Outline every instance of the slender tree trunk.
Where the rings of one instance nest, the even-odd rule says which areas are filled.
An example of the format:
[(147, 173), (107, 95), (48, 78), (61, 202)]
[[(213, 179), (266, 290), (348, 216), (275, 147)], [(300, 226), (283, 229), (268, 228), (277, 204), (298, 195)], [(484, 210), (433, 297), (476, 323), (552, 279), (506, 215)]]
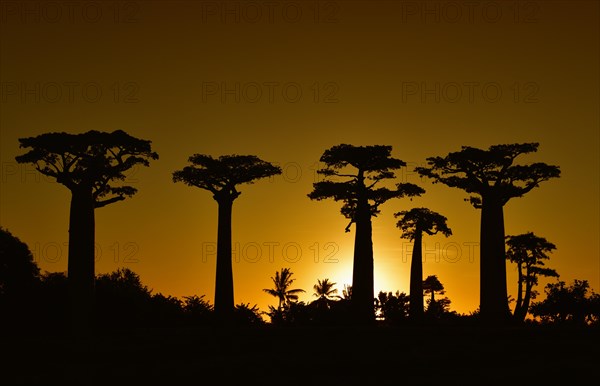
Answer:
[[(528, 310), (531, 297), (532, 288), (533, 284), (528, 280), (525, 283), (525, 293), (524, 298), (522, 302), (521, 308), (519, 309), (519, 313), (515, 315), (518, 321), (522, 322), (523, 321), (524, 321)], [(526, 273), (528, 279), (530, 275), (529, 268)]]
[(411, 319), (416, 320), (422, 319), (424, 313), (422, 275), (423, 277), (422, 260), (422, 234), (418, 229), (415, 234), (411, 264), (410, 289), (410, 300), (409, 307)]
[(231, 224), (233, 199), (223, 198), (218, 200), (218, 224), (217, 247), (217, 259), (214, 309), (216, 318), (220, 322), (226, 322), (231, 320), (234, 308), (234, 296), (232, 266), (232, 247)]
[(523, 302), (523, 281), (524, 279), (522, 271), (522, 264), (518, 262), (518, 292), (513, 316), (516, 320), (520, 320), (519, 317), (521, 310)]
[(503, 212), (503, 204), (498, 200), (483, 197), (481, 220), (480, 246), (481, 250), (480, 256), (480, 310), (482, 319), (488, 323), (506, 323), (510, 314), (507, 296), (505, 238)]
[(352, 303), (355, 322), (359, 324), (371, 324), (374, 320), (374, 281), (373, 277), (374, 273), (373, 256), (372, 233), (371, 216), (367, 200), (362, 198), (358, 203), (357, 213), (355, 221), (356, 227), (353, 268), (352, 297)]
[(70, 210), (68, 256), (68, 281), (70, 298), (71, 320), (73, 331), (85, 333), (91, 329), (93, 323), (95, 268), (95, 234), (94, 201), (91, 188), (89, 189), (80, 189), (72, 191)]

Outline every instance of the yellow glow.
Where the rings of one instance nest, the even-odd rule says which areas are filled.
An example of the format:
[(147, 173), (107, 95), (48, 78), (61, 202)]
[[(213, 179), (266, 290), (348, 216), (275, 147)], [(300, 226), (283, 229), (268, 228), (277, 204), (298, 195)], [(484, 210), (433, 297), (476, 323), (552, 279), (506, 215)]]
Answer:
[[(548, 265), (560, 272), (562, 280), (587, 279), (596, 292), (600, 287), (599, 217), (599, 43), (597, 2), (535, 2), (541, 7), (535, 23), (505, 19), (492, 24), (479, 17), (473, 22), (434, 22), (411, 17), (403, 23), (401, 2), (341, 1), (337, 22), (316, 23), (311, 18), (298, 22), (222, 23), (215, 16), (202, 23), (201, 2), (140, 1), (137, 22), (24, 23), (13, 17), (1, 24), (0, 71), (2, 82), (0, 224), (31, 246), (43, 271), (66, 271), (69, 197), (68, 190), (37, 175), (31, 166), (17, 165), (18, 138), (54, 131), (122, 130), (151, 141), (160, 158), (149, 167), (133, 171), (127, 181), (140, 190), (134, 198), (96, 211), (96, 232), (99, 249), (98, 274), (129, 266), (155, 291), (177, 296), (203, 294), (213, 301), (215, 262), (211, 243), (216, 242), (217, 206), (209, 193), (171, 182), (171, 173), (185, 165), (190, 154), (253, 154), (284, 167), (284, 175), (241, 187), (242, 194), (233, 207), (233, 241), (249, 248), (257, 244), (262, 248), (261, 259), (234, 261), (235, 301), (256, 304), (264, 310), (276, 301), (261, 290), (271, 286), (270, 276), (283, 267), (291, 267), (298, 287), (307, 291), (302, 300), (312, 300), (312, 287), (318, 279), (330, 278), (340, 291), (351, 282), (354, 233), (343, 233), (347, 222), (339, 213), (340, 204), (330, 201), (312, 202), (306, 196), (315, 180), (314, 168), (324, 150), (339, 143), (393, 145), (393, 155), (410, 164), (398, 174), (398, 182), (415, 182), (428, 191), (422, 198), (389, 201), (373, 221), (376, 290), (409, 292), (410, 256), (403, 260), (403, 243), (392, 213), (422, 205), (445, 215), (454, 234), (449, 238), (427, 236), (424, 276), (438, 274), (455, 311), (468, 312), (477, 308), (479, 295), (479, 250), (466, 254), (479, 239), (479, 212), (463, 201), (466, 193), (418, 178), (411, 170), (430, 156), (444, 155), (465, 145), (487, 148), (490, 144), (540, 141), (540, 151), (522, 162), (545, 162), (561, 166), (562, 178), (544, 183), (524, 197), (510, 201), (504, 209), (507, 235), (532, 231), (558, 245)], [(447, 95), (438, 101), (426, 91), (459, 84), (466, 94), (465, 82), (500, 85), (504, 97), (495, 103), (482, 98), (480, 85), (474, 100), (449, 101)], [(73, 100), (51, 101), (41, 90), (56, 84), (66, 94), (68, 81), (79, 84)], [(239, 102), (226, 91), (255, 84), (263, 85), (264, 99), (254, 103), (242, 94)], [(293, 103), (282, 98), (282, 85), (299, 84), (304, 98)], [(94, 83), (102, 89), (102, 98), (92, 103), (81, 96), (82, 87)], [(508, 266), (508, 290), (514, 295), (517, 280), (512, 266)], [(300, 246), (302, 257), (293, 263), (292, 249), (282, 252), (287, 243)], [(337, 262), (324, 262), (328, 245), (335, 245)], [(270, 103), (265, 82), (277, 82), (275, 100)], [(226, 90), (207, 94), (206, 87), (225, 84)], [(425, 87), (416, 94), (406, 94), (406, 85)], [(270, 260), (267, 243), (279, 243)], [(462, 249), (461, 259), (452, 256), (455, 244)], [(523, 101), (533, 88), (537, 87), (534, 100)], [(319, 256), (316, 262), (311, 247), (317, 243)], [(335, 101), (322, 100), (333, 92)], [(133, 100), (123, 100), (131, 92)]]

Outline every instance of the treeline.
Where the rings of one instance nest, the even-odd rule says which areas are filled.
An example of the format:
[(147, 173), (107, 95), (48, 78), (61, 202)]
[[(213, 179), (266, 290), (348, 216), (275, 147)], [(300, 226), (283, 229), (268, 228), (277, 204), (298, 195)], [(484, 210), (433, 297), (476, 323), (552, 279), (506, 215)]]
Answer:
[[(505, 235), (504, 206), (511, 200), (522, 197), (545, 182), (560, 177), (560, 166), (539, 162), (516, 164), (517, 157), (537, 152), (539, 143), (494, 144), (486, 150), (467, 146), (443, 156), (427, 157), (425, 166), (415, 168), (416, 173), (436, 183), (464, 191), (467, 195), (464, 200), (480, 211), (480, 291), (479, 316), (485, 324), (504, 324), (524, 321), (531, 308), (550, 315), (553, 309), (551, 305), (533, 307), (539, 277), (558, 277), (558, 273), (543, 264), (555, 246), (532, 232), (511, 236)], [(51, 133), (19, 139), (20, 145), (26, 152), (16, 157), (16, 162), (33, 165), (38, 172), (54, 179), (71, 192), (69, 231), (68, 282), (72, 328), (85, 330), (96, 313), (94, 244), (95, 238), (95, 210), (131, 197), (138, 191), (132, 186), (122, 185), (126, 171), (135, 166), (147, 166), (159, 156), (152, 149), (151, 141), (133, 137), (123, 131), (118, 130), (110, 133), (94, 131), (79, 134)], [(357, 146), (349, 144), (340, 144), (325, 150), (319, 160), (323, 166), (316, 172), (323, 177), (307, 195), (309, 199), (318, 201), (331, 199), (341, 204), (341, 213), (348, 221), (345, 232), (354, 228), (355, 236), (352, 277), (352, 295), (348, 300), (352, 322), (368, 326), (391, 305), (382, 304), (390, 300), (400, 310), (404, 296), (388, 294), (377, 296), (374, 292), (373, 220), (389, 200), (419, 197), (427, 192), (416, 184), (397, 182), (395, 172), (408, 164), (392, 155), (392, 145)], [(215, 318), (225, 324), (235, 323), (239, 309), (234, 300), (231, 239), (233, 202), (241, 195), (240, 187), (281, 173), (281, 168), (254, 155), (224, 155), (192, 154), (183, 168), (172, 172), (172, 181), (209, 192), (218, 205), (217, 249), (214, 310)], [(444, 216), (427, 208), (413, 208), (395, 213), (403, 237), (413, 241), (408, 315), (415, 324), (424, 320), (425, 310), (423, 299), (422, 240), (426, 235), (441, 234), (447, 237), (453, 234)], [(586, 299), (587, 289), (581, 280), (572, 287), (547, 287), (548, 295), (583, 304), (587, 314), (582, 320), (589, 319), (588, 306), (596, 302), (594, 293), (590, 304)], [(285, 321), (293, 306), (298, 308), (297, 293), (271, 293), (279, 298), (279, 306), (269, 312), (273, 321)], [(506, 260), (516, 264), (519, 276), (514, 311), (509, 308), (506, 268)], [(563, 311), (580, 315), (568, 314), (563, 318), (582, 321), (581, 312)], [(444, 305), (432, 298), (427, 310)], [(282, 270), (272, 279), (279, 280), (291, 272)], [(388, 315), (403, 313), (389, 310)], [(553, 320), (562, 318), (547, 316)]]
[[(39, 328), (51, 331), (59, 331), (67, 327), (70, 314), (68, 279), (64, 272), (41, 273), (27, 245), (4, 229), (0, 229), (0, 325), (12, 328)], [(95, 275), (95, 286), (93, 323), (100, 328), (112, 329), (204, 326), (218, 324), (213, 305), (204, 296), (192, 295), (179, 298), (154, 292), (142, 283), (140, 276), (128, 268), (122, 268), (110, 273)], [(294, 279), (290, 268), (283, 268), (272, 277), (272, 288), (262, 289), (274, 297), (278, 303), (264, 312), (255, 305), (241, 303), (235, 306), (232, 325), (241, 326), (260, 326), (268, 323), (279, 326), (349, 325), (353, 322), (351, 310), (352, 287), (347, 285), (339, 293), (335, 283), (326, 279), (318, 280), (313, 287), (313, 301), (299, 301), (299, 295), (307, 291), (293, 287)], [(546, 297), (544, 301), (533, 303), (530, 308), (532, 314), (542, 323), (581, 325), (590, 324), (600, 325), (600, 295), (591, 291), (587, 281), (576, 280), (570, 287), (563, 282), (551, 283), (546, 286)], [(420, 324), (448, 324), (476, 322), (479, 318), (478, 311), (467, 314), (460, 314), (450, 310), (451, 299), (441, 296), (445, 294), (444, 287), (436, 275), (432, 275), (423, 280), (421, 296), (427, 298), (424, 317), (419, 320)], [(405, 292), (380, 292), (373, 301), (375, 314), (379, 324), (393, 326), (415, 323), (410, 317), (410, 297)]]

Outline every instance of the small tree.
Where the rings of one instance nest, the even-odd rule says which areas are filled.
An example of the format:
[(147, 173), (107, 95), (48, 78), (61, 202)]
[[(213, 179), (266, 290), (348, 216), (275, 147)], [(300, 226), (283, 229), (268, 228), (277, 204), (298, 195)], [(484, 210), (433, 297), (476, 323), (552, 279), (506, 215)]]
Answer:
[(173, 173), (173, 182), (180, 182), (209, 191), (218, 205), (217, 261), (215, 291), (215, 315), (221, 321), (232, 321), (234, 309), (234, 297), (232, 265), (231, 229), (232, 207), (234, 200), (238, 198), (241, 193), (238, 189), (238, 185), (254, 183), (258, 179), (266, 178), (274, 175), (281, 174), (281, 169), (252, 155), (224, 155), (217, 158), (201, 154), (195, 154), (188, 158), (191, 165)]
[(408, 296), (403, 292), (396, 291), (396, 293), (380, 291), (375, 301), (376, 307), (381, 318), (390, 324), (396, 324), (406, 319), (409, 314), (409, 304), (410, 300)]
[(425, 191), (414, 184), (400, 183), (393, 189), (382, 187), (376, 187), (377, 183), (395, 178), (395, 171), (406, 165), (405, 162), (391, 156), (391, 146), (357, 146), (342, 144), (326, 150), (320, 159), (326, 166), (316, 172), (326, 177), (324, 181), (314, 183), (314, 190), (307, 196), (314, 200), (332, 199), (343, 202), (341, 212), (350, 222), (346, 228), (346, 232), (350, 232), (350, 226), (356, 223), (352, 284), (353, 290), (352, 305), (355, 323), (370, 324), (374, 319), (374, 274), (371, 218), (379, 213), (379, 206), (393, 198), (419, 196)]
[(505, 322), (510, 314), (507, 295), (505, 242), (503, 207), (512, 198), (521, 197), (543, 182), (560, 176), (560, 167), (543, 163), (534, 163), (527, 165), (513, 165), (515, 160), (519, 155), (537, 152), (539, 143), (493, 145), (487, 150), (464, 146), (460, 151), (450, 153), (444, 157), (427, 157), (428, 166), (415, 168), (419, 174), (433, 179), (434, 183), (440, 182), (448, 186), (461, 189), (472, 195), (468, 200), (475, 208), (481, 209), (480, 254), (481, 258), (480, 269), (480, 303), (481, 317), (489, 322)]
[(328, 278), (321, 280), (318, 279), (317, 284), (313, 285), (314, 292), (313, 296), (317, 297), (316, 303), (323, 306), (326, 308), (329, 308), (329, 303), (335, 298), (340, 296), (335, 295), (337, 294), (338, 290), (333, 287), (337, 284), (336, 283), (330, 282)]
[(529, 309), (530, 300), (535, 298), (537, 294), (532, 288), (538, 284), (538, 276), (555, 277), (560, 277), (555, 270), (544, 267), (544, 260), (549, 259), (549, 253), (556, 249), (555, 245), (549, 242), (544, 238), (536, 236), (531, 231), (529, 233), (507, 237), (506, 243), (508, 247), (507, 254), (507, 259), (511, 262), (517, 264), (518, 276), (518, 289), (516, 303), (513, 315), (517, 321), (523, 321)]
[(280, 312), (289, 307), (291, 303), (298, 301), (298, 294), (306, 291), (299, 289), (290, 289), (290, 288), (295, 280), (291, 278), (293, 274), (290, 268), (282, 268), (281, 272), (276, 271), (275, 277), (270, 277), (273, 282), (274, 288), (270, 289), (263, 289), (263, 291), (277, 298), (278, 300), (278, 305), (277, 310)]
[(436, 275), (429, 275), (423, 282), (423, 286), (424, 294), (431, 296), (430, 300), (435, 303), (435, 293), (439, 293), (442, 296), (445, 292), (444, 287), (437, 277)]
[(447, 218), (426, 208), (413, 208), (412, 210), (399, 212), (394, 214), (395, 217), (401, 217), (396, 226), (402, 231), (402, 238), (408, 239), (414, 241), (412, 254), (410, 284), (410, 317), (414, 319), (418, 319), (422, 318), (424, 312), (423, 299), (423, 294), (422, 241), (422, 234), (435, 235), (433, 234), (441, 233), (447, 237), (452, 234), (451, 230), (446, 223)]
[(151, 142), (133, 137), (121, 130), (110, 132), (89, 131), (83, 134), (51, 133), (19, 139), (21, 148), (31, 148), (28, 152), (15, 158), (17, 162), (33, 164), (39, 173), (53, 178), (71, 191), (71, 199), (69, 225), (68, 272), (73, 322), (73, 326), (86, 329), (92, 320), (95, 271), (95, 216), (95, 209), (123, 200), (134, 195), (138, 191), (134, 187), (125, 185), (118, 186), (118, 182), (125, 180), (127, 171), (139, 165), (148, 166), (150, 160), (157, 160), (158, 156), (151, 148)]

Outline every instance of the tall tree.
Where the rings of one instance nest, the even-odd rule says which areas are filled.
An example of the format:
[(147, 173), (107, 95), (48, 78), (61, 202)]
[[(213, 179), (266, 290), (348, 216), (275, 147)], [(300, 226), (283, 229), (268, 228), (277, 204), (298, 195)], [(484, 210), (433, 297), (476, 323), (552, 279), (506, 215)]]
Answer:
[(134, 187), (117, 184), (126, 179), (125, 172), (138, 165), (149, 166), (149, 160), (157, 160), (159, 155), (151, 150), (151, 141), (136, 138), (120, 130), (109, 133), (92, 131), (80, 134), (58, 133), (48, 133), (26, 138), (19, 139), (21, 148), (30, 148), (29, 152), (16, 157), (17, 162), (33, 164), (39, 173), (53, 178), (71, 191), (68, 257), (68, 277), (74, 325), (85, 329), (90, 321), (93, 310), (94, 278), (95, 209), (123, 200), (134, 195), (138, 191)]
[(276, 271), (275, 277), (270, 277), (273, 282), (274, 288), (270, 289), (263, 289), (263, 291), (277, 298), (278, 300), (278, 306), (277, 311), (280, 312), (289, 307), (291, 303), (298, 300), (298, 294), (306, 291), (299, 289), (292, 289), (290, 288), (295, 280), (291, 278), (293, 274), (290, 268), (282, 268), (281, 272)]
[(375, 187), (378, 183), (395, 178), (394, 171), (406, 165), (404, 161), (391, 157), (392, 147), (379, 145), (371, 146), (357, 146), (343, 144), (327, 149), (319, 160), (326, 165), (317, 172), (327, 178), (323, 181), (314, 183), (314, 190), (307, 196), (314, 200), (332, 199), (343, 202), (341, 213), (351, 221), (345, 229), (348, 233), (352, 223), (356, 224), (353, 267), (352, 300), (353, 317), (356, 323), (370, 323), (374, 321), (374, 297), (372, 227), (371, 218), (379, 213), (380, 205), (393, 198), (418, 196), (424, 193), (423, 189), (411, 183), (398, 183), (394, 190), (386, 187)]
[(447, 218), (439, 213), (430, 210), (426, 208), (413, 208), (412, 210), (399, 212), (394, 214), (395, 217), (401, 217), (396, 226), (402, 231), (402, 238), (408, 239), (414, 242), (411, 263), (410, 288), (410, 315), (411, 319), (421, 319), (424, 313), (423, 294), (422, 242), (422, 237), (423, 233), (430, 235), (440, 233), (447, 237), (452, 234), (451, 229), (446, 225)]
[(534, 286), (538, 284), (538, 276), (555, 277), (559, 277), (558, 273), (553, 269), (544, 267), (544, 261), (550, 258), (548, 254), (556, 249), (555, 245), (547, 241), (545, 238), (536, 236), (531, 232), (513, 236), (507, 236), (507, 259), (511, 262), (517, 264), (518, 276), (518, 289), (515, 309), (512, 316), (518, 321), (523, 321), (529, 309), (530, 300), (537, 294), (532, 290)]
[(173, 182), (182, 182), (189, 186), (197, 187), (209, 191), (218, 205), (217, 262), (214, 307), (216, 318), (221, 321), (232, 321), (234, 310), (234, 291), (233, 287), (231, 233), (232, 223), (232, 207), (234, 200), (238, 198), (241, 193), (238, 189), (238, 185), (254, 183), (256, 180), (280, 174), (282, 169), (252, 155), (224, 155), (214, 159), (211, 155), (195, 154), (188, 158), (191, 165), (173, 173)]
[(536, 163), (525, 165), (513, 164), (519, 155), (537, 152), (539, 143), (514, 144), (495, 145), (486, 150), (464, 146), (457, 152), (452, 152), (444, 157), (431, 157), (427, 159), (429, 166), (415, 168), (419, 174), (433, 179), (434, 183), (440, 182), (450, 187), (458, 188), (474, 195), (467, 199), (476, 208), (481, 210), (480, 246), (481, 250), (480, 277), (480, 310), (482, 318), (490, 322), (505, 322), (510, 316), (507, 294), (505, 240), (503, 207), (512, 198), (523, 196), (544, 181), (561, 176), (559, 166)]

